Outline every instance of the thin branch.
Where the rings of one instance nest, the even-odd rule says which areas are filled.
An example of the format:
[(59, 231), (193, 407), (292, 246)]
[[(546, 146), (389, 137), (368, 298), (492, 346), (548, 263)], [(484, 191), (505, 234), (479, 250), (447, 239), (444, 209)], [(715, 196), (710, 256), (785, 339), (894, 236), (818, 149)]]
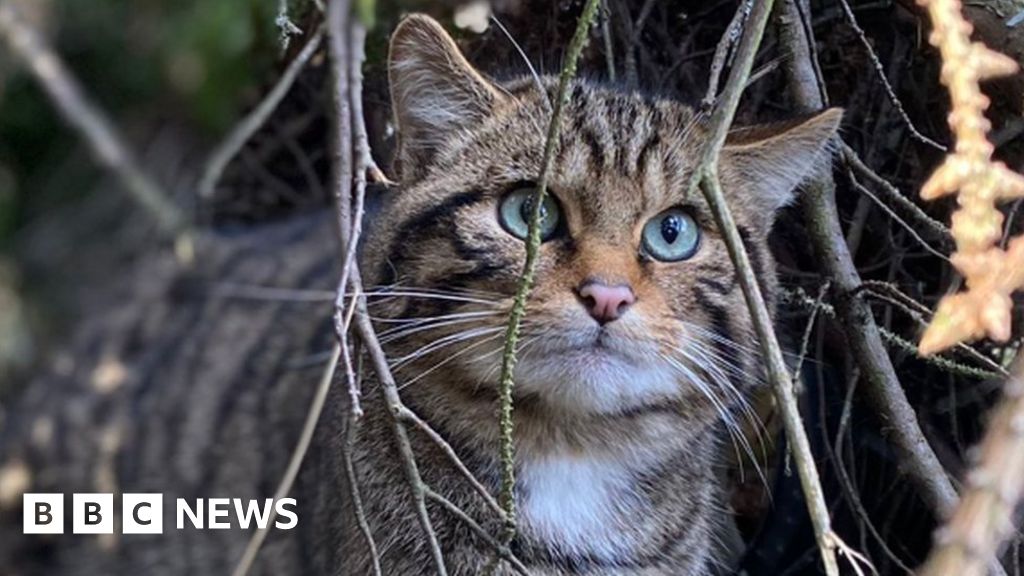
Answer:
[[(362, 105), (362, 66), (365, 59), (365, 27), (357, 19), (350, 24), (350, 48), (353, 55), (348, 70), (350, 83), (349, 96), (349, 106), (353, 131), (355, 160), (354, 177), (355, 198), (346, 237), (342, 239), (344, 259), (336, 297), (335, 320), (336, 335), (342, 347), (349, 401), (349, 418), (356, 426), (363, 415), (360, 399), (362, 394), (360, 377), (361, 373), (355, 369), (348, 338), (357, 303), (363, 295), (360, 287), (353, 285), (348, 308), (344, 308), (344, 297), (349, 286), (349, 279), (356, 264), (355, 257), (361, 234), (365, 205), (366, 173), (375, 169), (368, 141)], [(357, 513), (357, 518), (372, 555), (376, 554), (375, 545), (365, 519), (359, 521)], [(353, 469), (349, 474), (354, 502), (358, 500), (357, 479)], [(344, 191), (340, 190), (339, 202), (350, 202), (352, 197), (345, 197)], [(379, 558), (373, 557), (374, 568), (379, 570)]]
[[(624, 63), (624, 68), (627, 86), (633, 88), (637, 86), (639, 82), (636, 57), (637, 47), (645, 25), (655, 4), (654, 0), (645, 0), (641, 8), (637, 18), (632, 24), (630, 28), (630, 33), (625, 44)], [(628, 10), (628, 4), (623, 4), (623, 10)]]
[[(349, 61), (348, 26), (351, 8), (349, 0), (340, 0), (328, 3), (325, 16), (328, 39), (328, 46), (332, 64), (333, 80), (331, 88), (335, 122), (332, 135), (332, 166), (335, 190), (335, 197), (342, 254), (347, 254), (352, 236), (353, 219), (351, 190), (353, 179), (351, 95), (348, 74)], [(345, 285), (341, 285), (337, 293), (335, 329), (339, 334), (344, 328), (340, 322), (340, 314), (344, 307)], [(345, 274), (349, 271), (345, 269), (341, 272)]]
[(508, 522), (505, 511), (485, 487), (468, 468), (448, 442), (435, 430), (414, 412), (406, 406), (402, 405), (396, 409), (399, 418), (414, 425), (424, 433), (443, 451), (461, 475), (469, 481), (474, 490), (479, 494), (491, 509), (495, 511), (502, 520)]
[(836, 459), (835, 466), (842, 490), (867, 529), (884, 553), (901, 569), (906, 573), (912, 575), (913, 571), (892, 551), (885, 539), (875, 526), (859, 495), (857, 487), (851, 478), (842, 460), (842, 441), (849, 422), (851, 412), (853, 395), (858, 378), (853, 378), (849, 385), (840, 419), (839, 429), (835, 439), (833, 450)]
[(275, 85), (255, 108), (240, 121), (233, 128), (209, 156), (201, 177), (197, 185), (197, 192), (200, 198), (211, 198), (225, 168), (251, 138), (267, 121), (288, 93), (300, 73), (319, 48), (325, 32), (321, 25), (313, 34), (299, 53), (286, 68)]
[(872, 63), (875, 72), (884, 89), (891, 104), (907, 128), (912, 138), (943, 152), (947, 150), (945, 146), (922, 134), (911, 121), (888, 79), (883, 65), (874, 50), (863, 29), (859, 26), (854, 13), (847, 0), (838, 0), (849, 24), (865, 49), (869, 59)]
[(1024, 430), (1024, 363), (1018, 363), (1015, 374), (1005, 385), (1001, 402), (997, 406), (985, 437), (977, 448), (971, 451), (975, 464), (966, 477), (966, 488), (962, 498), (948, 522), (935, 534), (936, 544), (919, 575), (924, 576), (985, 576), (996, 562), (998, 553), (1016, 532), (1014, 518), (1016, 509), (1024, 496)]
[(853, 170), (865, 178), (886, 196), (888, 200), (904, 209), (913, 216), (916, 221), (924, 227), (928, 229), (945, 243), (952, 243), (952, 236), (949, 228), (939, 221), (932, 218), (922, 209), (904, 195), (892, 184), (880, 176), (864, 163), (850, 146), (843, 141), (840, 148), (844, 162)]
[[(989, 368), (988, 369), (965, 365), (940, 354), (921, 359), (944, 371), (980, 379), (989, 379), (1008, 376), (1008, 372), (992, 360), (968, 345), (961, 343), (957, 349)], [(834, 306), (815, 299), (799, 288), (782, 292), (782, 301), (812, 311), (817, 308), (829, 318), (837, 319), (837, 312)], [(878, 327), (880, 336), (890, 346), (911, 354), (916, 354), (914, 344), (886, 328)], [(895, 300), (884, 298), (886, 303), (895, 305), (902, 309), (923, 326), (927, 323), (918, 315)], [(862, 292), (877, 297), (882, 297), (879, 293), (868, 289), (869, 282), (865, 282)]]
[(701, 102), (701, 110), (710, 111), (714, 106), (717, 98), (721, 74), (725, 67), (728, 58), (742, 33), (744, 24), (750, 13), (754, 0), (744, 0), (740, 8), (734, 14), (725, 32), (719, 41), (714, 52), (710, 71), (707, 91), (704, 98)]
[(423, 531), (434, 568), (439, 576), (447, 576), (447, 571), (438, 538), (427, 511), (425, 500), (425, 489), (405, 427), (397, 412), (402, 405), (395, 380), (388, 365), (387, 359), (373, 328), (363, 290), (360, 272), (354, 261), (347, 258), (357, 244), (361, 206), (357, 206), (353, 214), (353, 155), (352, 100), (362, 96), (354, 93), (351, 72), (350, 50), (354, 29), (357, 42), (360, 29), (358, 23), (350, 24), (350, 6), (348, 1), (338, 0), (327, 4), (326, 21), (329, 48), (334, 74), (332, 85), (335, 127), (333, 137), (334, 168), (340, 244), (348, 262), (339, 285), (335, 308), (335, 328), (340, 342), (344, 340), (348, 327), (345, 311), (346, 285), (351, 289), (355, 327), (376, 374), (380, 392), (392, 425), (396, 449), (403, 468), (418, 523)]
[(1016, 199), (1013, 203), (1007, 216), (1003, 234), (999, 243), (1000, 248), (1005, 249), (1012, 233), (1016, 218), (1020, 211), (1022, 204), (1024, 204), (1024, 199)]
[(801, 419), (792, 381), (773, 327), (773, 323), (739, 232), (734, 221), (718, 179), (718, 156), (724, 144), (741, 96), (750, 74), (773, 4), (772, 0), (762, 0), (754, 2), (736, 51), (734, 61), (724, 88), (710, 121), (708, 140), (688, 191), (692, 192), (698, 186), (710, 206), (736, 271), (767, 366), (767, 371), (781, 412), (787, 439), (790, 443), (825, 570), (829, 576), (839, 576), (835, 551), (837, 538), (831, 531), (829, 513), (808, 438)]
[[(790, 443), (824, 565), (829, 576), (838, 576), (838, 566), (835, 557), (835, 537), (831, 531), (828, 510), (808, 438), (801, 419), (792, 381), (775, 334), (769, 314), (741, 238), (725, 202), (725, 198), (716, 176), (708, 176), (701, 180), (700, 187), (712, 208), (717, 223), (737, 271), (740, 282), (767, 365), (767, 369), (774, 393), (781, 412), (787, 439)], [(713, 163), (712, 169), (718, 169)]]
[(818, 314), (822, 307), (823, 302), (829, 287), (829, 283), (825, 282), (821, 287), (814, 305), (811, 309), (802, 338), (799, 352), (796, 364), (793, 368), (791, 378), (793, 382), (798, 382), (808, 350), (811, 336), (814, 331), (814, 327), (816, 323)]
[(517, 573), (528, 576), (529, 572), (525, 565), (516, 557), (508, 547), (494, 538), (481, 526), (460, 508), (448, 499), (428, 487), (424, 487), (426, 497), (436, 502), (461, 521), (498, 554), (500, 558), (507, 561)]
[(369, 551), (374, 575), (378, 576), (382, 575), (379, 553), (365, 514), (352, 455), (357, 434), (357, 428), (360, 422), (359, 418), (351, 411), (342, 416), (346, 419), (345, 427), (346, 435), (342, 451), (342, 455), (354, 514), (361, 533)]
[[(369, 146), (362, 101), (362, 67), (365, 60), (365, 47), (366, 29), (357, 19), (350, 24), (350, 45), (351, 53), (349, 73), (350, 88), (349, 93), (351, 118), (354, 140), (354, 159), (355, 203), (347, 242), (339, 287), (339, 295), (343, 295), (348, 285), (348, 279), (354, 266), (359, 239), (361, 235), (363, 215), (364, 211), (367, 173), (374, 164)], [(354, 419), (358, 419), (363, 415), (360, 402), (361, 390), (351, 371), (352, 360), (349, 354), (347, 338), (357, 296), (351, 299), (351, 305), (342, 328), (338, 334), (344, 353), (351, 412)]]
[[(900, 384), (870, 309), (865, 301), (853, 294), (862, 282), (854, 265), (841, 229), (836, 204), (834, 183), (829, 173), (823, 172), (804, 183), (803, 216), (823, 273), (832, 280), (839, 323), (865, 379), (868, 399), (900, 456), (901, 464), (918, 486), (922, 499), (940, 514), (949, 513), (957, 499), (956, 493), (946, 473), (922, 433), (915, 413)], [(780, 41), (794, 56), (784, 62), (788, 80), (792, 83), (814, 77), (812, 59), (808, 46), (814, 41), (802, 34), (780, 35)], [(796, 107), (804, 111), (819, 110), (823, 103), (814, 86), (792, 91)], [(784, 2), (782, 11), (791, 18), (800, 18), (799, 12), (793, 2)]]
[[(356, 315), (356, 329), (367, 350), (380, 384), (380, 390), (392, 422), (392, 426), (396, 444), (410, 490), (418, 521), (425, 535), (435, 569), (439, 576), (448, 576), (438, 539), (429, 517), (425, 504), (425, 485), (422, 481), (408, 435), (404, 425), (397, 416), (402, 406), (395, 381), (389, 369), (386, 357), (373, 329), (365, 303), (365, 298), (360, 297)], [(361, 287), (361, 279), (356, 267), (351, 278), (352, 285)]]
[[(877, 298), (881, 298), (901, 309), (922, 326), (926, 326), (933, 313), (930, 309), (899, 290), (897, 286), (888, 282), (865, 280), (860, 287), (862, 291)], [(991, 358), (966, 343), (960, 343), (954, 348), (987, 367), (992, 376), (1001, 376), (1007, 379), (1011, 375), (1009, 371)]]
[(517, 357), (517, 347), (522, 319), (525, 314), (527, 297), (532, 287), (540, 243), (540, 219), (550, 173), (559, 139), (563, 111), (568, 99), (570, 82), (575, 77), (578, 60), (588, 40), (589, 32), (597, 13), (601, 0), (587, 0), (568, 48), (565, 63), (559, 78), (557, 94), (546, 137), (543, 159), (536, 190), (533, 194), (526, 250), (526, 259), (515, 296), (505, 333), (500, 382), (500, 433), (502, 473), (502, 484), (499, 498), (506, 515), (505, 544), (510, 543), (515, 536), (515, 520), (516, 516), (514, 490), (515, 482), (513, 402), (513, 375)]
[(911, 237), (915, 239), (920, 246), (936, 257), (948, 263), (949, 259), (945, 254), (930, 245), (917, 231), (914, 227), (909, 224), (902, 218), (891, 208), (869, 189), (859, 182), (851, 169), (848, 173), (849, 180), (854, 189), (868, 197), (892, 220), (905, 230)]
[[(921, 359), (941, 370), (950, 373), (983, 380), (987, 380), (999, 377), (999, 372), (987, 370), (966, 365), (939, 354), (935, 354)], [(912, 342), (885, 328), (880, 326), (879, 329), (881, 337), (893, 348), (900, 350), (912, 356), (916, 354), (916, 345)]]
[[(332, 350), (330, 360), (322, 374), (305, 420), (299, 439), (283, 476), (273, 497), (275, 502), (287, 497), (291, 490), (313, 437), (314, 432), (327, 397), (340, 355), (340, 347), (336, 344)], [(256, 530), (247, 545), (240, 560), (233, 571), (231, 576), (245, 576), (249, 573), (277, 515), (276, 507), (272, 507), (266, 524)]]
[(160, 187), (152, 176), (142, 169), (107, 114), (91, 101), (79, 83), (57, 54), (34, 28), (19, 16), (13, 2), (0, 0), (0, 40), (4, 41), (17, 62), (25, 66), (69, 125), (79, 133), (97, 160), (115, 175), (131, 198), (152, 217), (163, 232), (180, 240), (186, 237), (189, 220), (167, 192)]

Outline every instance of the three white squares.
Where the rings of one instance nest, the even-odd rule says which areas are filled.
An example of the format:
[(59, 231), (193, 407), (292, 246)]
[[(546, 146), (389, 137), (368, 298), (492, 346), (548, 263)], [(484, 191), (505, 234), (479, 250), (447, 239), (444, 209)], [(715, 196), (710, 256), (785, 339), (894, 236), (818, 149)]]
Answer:
[[(114, 534), (115, 522), (114, 494), (105, 493), (74, 493), (72, 497), (72, 534)], [(158, 493), (126, 493), (121, 496), (121, 532), (125, 534), (161, 534), (163, 530), (163, 496)], [(23, 534), (63, 534), (65, 516), (64, 495), (57, 493), (25, 493), (23, 497)]]

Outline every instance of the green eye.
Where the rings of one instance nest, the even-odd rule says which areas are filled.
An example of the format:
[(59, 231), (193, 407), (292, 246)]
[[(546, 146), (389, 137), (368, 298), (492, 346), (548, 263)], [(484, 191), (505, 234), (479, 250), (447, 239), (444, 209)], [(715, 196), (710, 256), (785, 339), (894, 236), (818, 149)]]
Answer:
[(696, 252), (700, 239), (700, 229), (692, 216), (682, 209), (678, 208), (672, 208), (657, 215), (645, 224), (642, 235), (642, 250), (651, 257), (661, 261), (671, 262), (684, 260), (692, 257)]
[[(531, 188), (521, 188), (507, 195), (501, 202), (499, 209), (499, 219), (502, 226), (512, 235), (522, 240), (527, 239), (535, 189)], [(560, 210), (557, 202), (549, 193), (544, 199), (541, 208), (541, 217), (539, 222), (541, 242), (551, 238), (558, 229), (560, 218)]]

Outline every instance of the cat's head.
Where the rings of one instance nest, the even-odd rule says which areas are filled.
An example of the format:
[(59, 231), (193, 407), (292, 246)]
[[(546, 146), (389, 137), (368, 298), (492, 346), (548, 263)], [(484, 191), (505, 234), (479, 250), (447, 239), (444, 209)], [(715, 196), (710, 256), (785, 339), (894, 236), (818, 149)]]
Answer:
[[(528, 301), (515, 377), (517, 394), (551, 408), (587, 413), (619, 413), (690, 402), (710, 409), (735, 404), (743, 386), (760, 376), (754, 358), (757, 348), (745, 302), (725, 246), (701, 193), (687, 196), (687, 182), (706, 138), (701, 119), (686, 105), (576, 82), (572, 85), (549, 183), (535, 285)], [(368, 276), (371, 305), (401, 382), (409, 386), (460, 386), (470, 393), (492, 393), (497, 388), (505, 323), (524, 264), (529, 197), (539, 173), (556, 85), (554, 78), (526, 78), (499, 86), (475, 70), (436, 21), (417, 15), (404, 20), (392, 36), (389, 69), (398, 140), (396, 168), (400, 179), (367, 240), (363, 267)], [(766, 241), (777, 210), (789, 203), (799, 182), (816, 166), (829, 162), (829, 142), (839, 125), (840, 111), (831, 110), (796, 122), (734, 131), (720, 158), (720, 178), (764, 290), (770, 298), (776, 287), (773, 263)]]

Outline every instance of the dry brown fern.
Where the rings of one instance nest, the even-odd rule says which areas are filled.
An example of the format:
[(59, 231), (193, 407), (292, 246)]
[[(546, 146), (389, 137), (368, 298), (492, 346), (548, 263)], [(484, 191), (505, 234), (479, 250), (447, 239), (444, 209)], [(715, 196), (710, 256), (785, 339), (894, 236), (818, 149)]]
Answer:
[(997, 245), (1002, 235), (1003, 217), (997, 206), (1000, 201), (1024, 196), (1024, 177), (992, 159), (994, 147), (987, 137), (991, 126), (983, 114), (990, 102), (978, 86), (982, 80), (1013, 74), (1019, 68), (1013, 60), (971, 40), (972, 25), (963, 18), (960, 0), (917, 0), (928, 12), (934, 27), (928, 41), (940, 50), (942, 61), (941, 81), (949, 90), (952, 106), (948, 121), (956, 140), (955, 148), (922, 187), (921, 196), (928, 200), (955, 193), (960, 206), (952, 218), (952, 231), (957, 248), (950, 261), (965, 278), (966, 290), (943, 298), (919, 345), (919, 353), (928, 355), (962, 342), (987, 336), (999, 342), (1010, 338), (1011, 294), (1024, 286), (1024, 237), (1013, 238), (1005, 251)]

